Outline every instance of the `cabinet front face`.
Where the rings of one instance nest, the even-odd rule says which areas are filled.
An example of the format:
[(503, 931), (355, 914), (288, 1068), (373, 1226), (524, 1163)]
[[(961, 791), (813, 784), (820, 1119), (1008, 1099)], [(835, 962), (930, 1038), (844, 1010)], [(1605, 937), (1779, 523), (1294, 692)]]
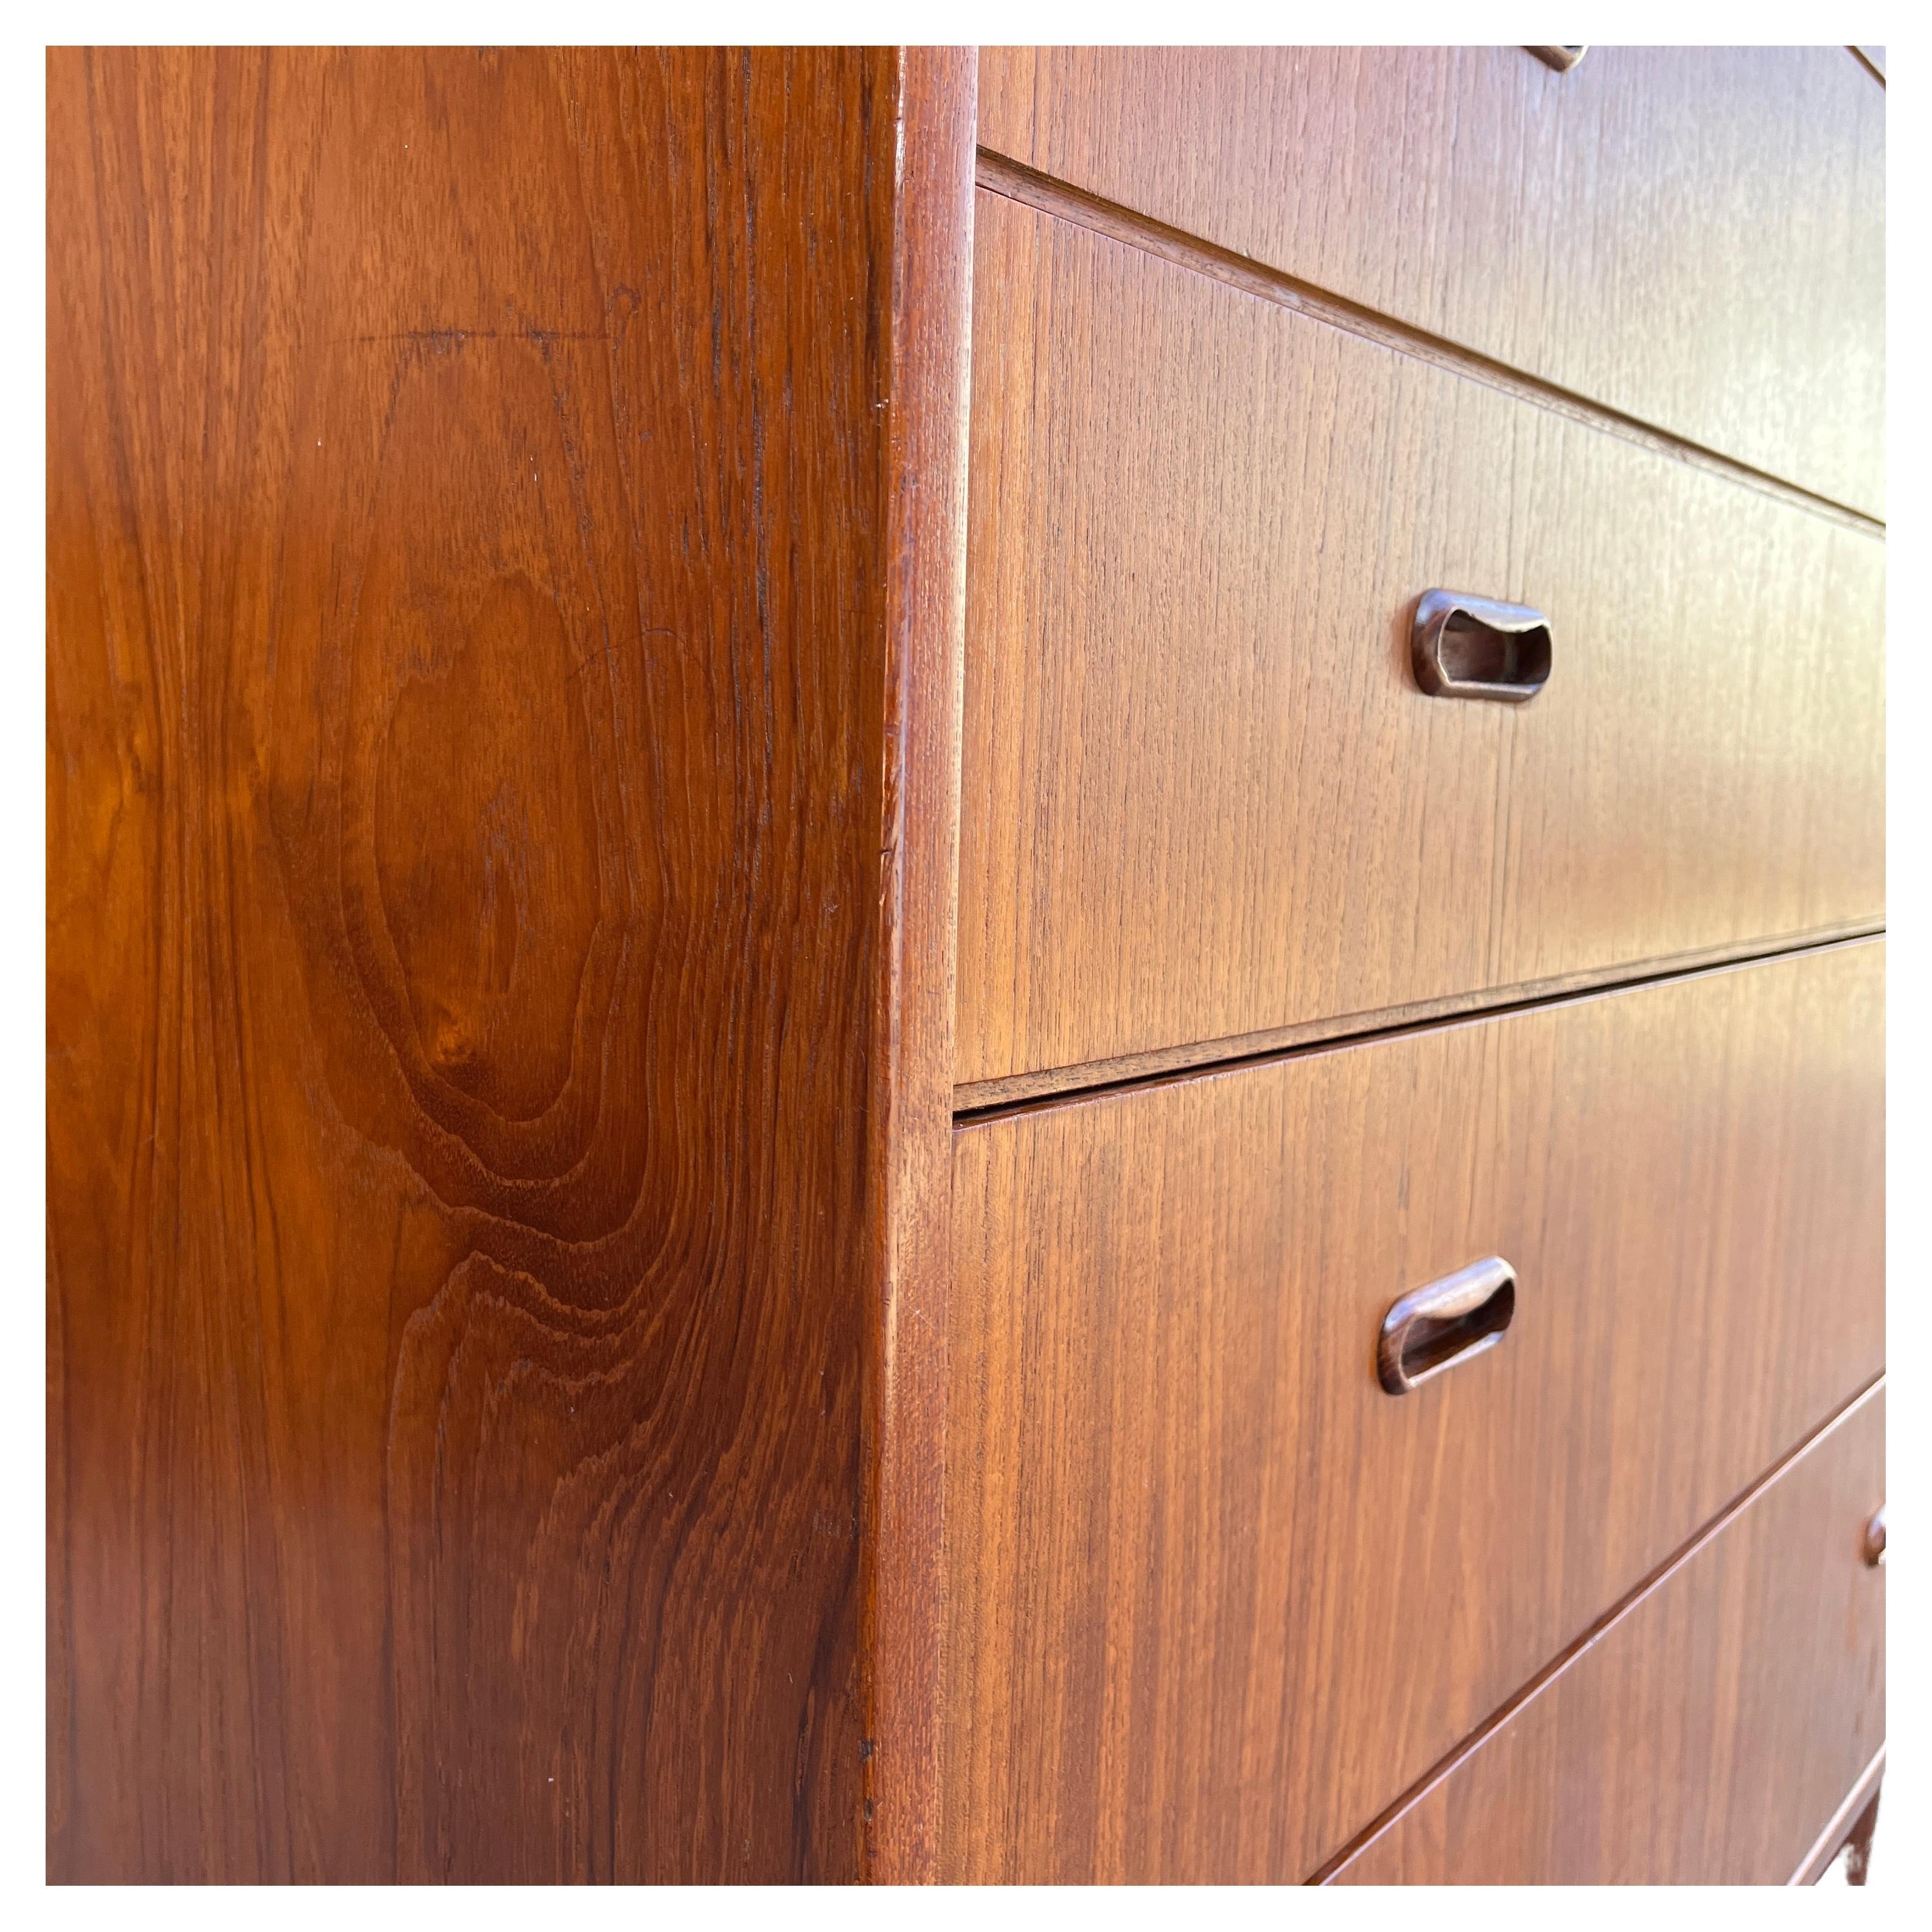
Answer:
[(1337, 1882), (1366, 1884), (1785, 1884), (1798, 1871), (1843, 1799), (1876, 1758), (1884, 1740), (1884, 1568), (1868, 1559), (1868, 1526), (1885, 1496), (1882, 1388), (1797, 1459), (1738, 1514), (1340, 1869)]
[[(1882, 948), (1871, 941), (968, 1124), (956, 1134), (946, 1544), (945, 1875), (956, 1880), (1280, 1880), (1307, 1877), (1562, 1650), (1879, 1373), (1882, 1366)], [(1514, 1270), (1514, 1310), (1501, 1336), (1401, 1395), (1378, 1378), (1384, 1319), (1406, 1295), (1492, 1256)]]
[[(976, 1104), (1172, 1065), (1286, 1045), (1282, 1030), (1347, 1032), (1467, 1004), (1657, 970), (1877, 923), (1883, 916), (1882, 536), (1077, 224), (982, 190), (979, 199), (959, 904), (957, 1078)], [(1528, 606), (1548, 620), (1545, 683), (1528, 702), (1462, 701), (1423, 688), (1414, 663), (1414, 613), (1432, 590)]]

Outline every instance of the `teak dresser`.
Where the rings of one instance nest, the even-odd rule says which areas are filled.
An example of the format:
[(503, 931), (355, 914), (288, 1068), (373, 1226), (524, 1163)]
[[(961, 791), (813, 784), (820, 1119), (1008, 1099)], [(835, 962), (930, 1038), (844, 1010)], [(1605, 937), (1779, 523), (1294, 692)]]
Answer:
[(1883, 56), (1881, 50), (54, 51), (49, 68), (49, 1874), (59, 1880), (1786, 1882), (1868, 1851), (1883, 1758)]

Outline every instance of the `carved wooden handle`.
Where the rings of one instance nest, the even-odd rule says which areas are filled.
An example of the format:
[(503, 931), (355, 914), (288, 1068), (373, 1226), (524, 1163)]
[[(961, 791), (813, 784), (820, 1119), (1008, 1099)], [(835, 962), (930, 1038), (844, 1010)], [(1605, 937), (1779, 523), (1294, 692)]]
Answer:
[(1521, 703), (1534, 698), (1549, 679), (1553, 645), (1548, 618), (1530, 607), (1505, 603), (1468, 593), (1432, 589), (1418, 601), (1411, 632), (1412, 663), (1418, 683), (1425, 692), (1438, 696)]
[(1389, 1310), (1382, 1326), (1377, 1366), (1381, 1385), (1391, 1394), (1405, 1394), (1458, 1364), (1468, 1361), (1498, 1345), (1511, 1322), (1515, 1307), (1516, 1278), (1512, 1265), (1498, 1256), (1478, 1262), (1402, 1297)]

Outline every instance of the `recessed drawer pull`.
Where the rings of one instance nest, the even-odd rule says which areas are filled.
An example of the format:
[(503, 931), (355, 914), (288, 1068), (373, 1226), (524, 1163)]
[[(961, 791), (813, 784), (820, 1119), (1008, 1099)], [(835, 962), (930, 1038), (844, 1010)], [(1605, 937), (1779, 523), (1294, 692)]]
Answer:
[(1534, 608), (1434, 588), (1419, 598), (1414, 616), (1412, 640), (1414, 672), (1420, 689), (1434, 696), (1525, 702), (1543, 688), (1551, 670), (1552, 638), (1548, 619)]
[(1870, 1519), (1865, 1528), (1863, 1542), (1864, 1561), (1869, 1568), (1883, 1565), (1886, 1559), (1886, 1510), (1882, 1504)]
[(1448, 1369), (1491, 1349), (1500, 1341), (1514, 1317), (1516, 1279), (1511, 1264), (1498, 1256), (1478, 1261), (1400, 1298), (1389, 1310), (1382, 1324), (1378, 1351), (1378, 1376), (1382, 1388), (1393, 1395), (1408, 1393)]
[(1568, 72), (1580, 62), (1588, 51), (1587, 45), (1532, 46), (1526, 50), (1559, 74)]

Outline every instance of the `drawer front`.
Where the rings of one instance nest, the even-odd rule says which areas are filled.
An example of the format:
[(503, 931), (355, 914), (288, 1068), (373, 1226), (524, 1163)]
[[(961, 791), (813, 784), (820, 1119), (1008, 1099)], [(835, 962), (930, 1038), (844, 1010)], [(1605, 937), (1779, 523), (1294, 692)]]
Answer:
[(1373, 1884), (1782, 1884), (1789, 1881), (1884, 1742), (1884, 1570), (1864, 1561), (1864, 1527), (1884, 1498), (1884, 1401), (1881, 1388), (1826, 1435), (1341, 1868), (1338, 1882)]
[(1883, 514), (1885, 90), (1846, 49), (1598, 49), (1562, 76), (1520, 48), (1460, 49), (986, 49), (980, 62), (980, 142), (1001, 154), (1874, 516)]
[[(1870, 941), (969, 1124), (956, 1133), (945, 1540), (948, 1598), (944, 1862), (956, 1880), (1286, 1880), (1306, 1876), (1882, 1366), (1882, 945)], [(1400, 1396), (1378, 1385), (1378, 1330), (1398, 1297), (1492, 1254), (1517, 1269), (1516, 1313), (1499, 1345)]]
[[(983, 190), (979, 197), (960, 879), (958, 1079), (969, 1085), (1179, 1048), (1211, 1058), (1241, 1037), (1714, 953), (1762, 940), (1876, 922), (1882, 911), (1883, 544), (1879, 538)], [(1535, 606), (1553, 627), (1547, 688), (1520, 705), (1424, 695), (1410, 665), (1411, 610), (1432, 586)]]

